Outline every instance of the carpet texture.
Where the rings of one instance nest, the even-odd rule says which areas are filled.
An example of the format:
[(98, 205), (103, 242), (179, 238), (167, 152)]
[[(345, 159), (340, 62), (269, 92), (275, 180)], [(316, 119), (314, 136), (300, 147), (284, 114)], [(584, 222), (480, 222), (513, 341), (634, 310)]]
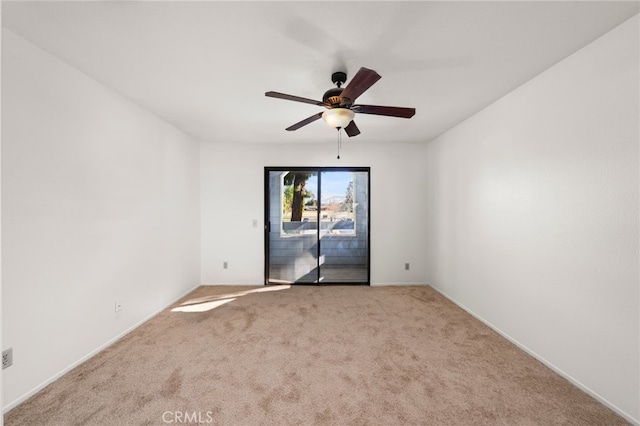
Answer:
[(428, 287), (254, 287), (202, 286), (172, 308), (166, 310), (4, 415), (6, 425), (161, 425), (165, 424), (276, 425), (410, 425), (619, 425), (628, 424), (621, 418)]

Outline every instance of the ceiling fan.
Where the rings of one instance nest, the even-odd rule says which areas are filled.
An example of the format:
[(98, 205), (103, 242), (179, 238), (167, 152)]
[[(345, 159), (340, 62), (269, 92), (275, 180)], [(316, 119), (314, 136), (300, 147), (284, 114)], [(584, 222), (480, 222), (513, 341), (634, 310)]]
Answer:
[(333, 72), (331, 79), (337, 86), (326, 91), (321, 101), (271, 91), (264, 93), (268, 97), (276, 98), (323, 106), (328, 110), (313, 115), (287, 128), (286, 131), (294, 131), (321, 118), (325, 120), (330, 127), (339, 129), (343, 128), (349, 137), (359, 135), (360, 131), (353, 120), (356, 113), (388, 116), (392, 117), (411, 118), (415, 113), (415, 108), (411, 108), (387, 106), (354, 104), (355, 100), (381, 78), (377, 72), (362, 66), (349, 83), (343, 89), (342, 87), (347, 77), (345, 72)]

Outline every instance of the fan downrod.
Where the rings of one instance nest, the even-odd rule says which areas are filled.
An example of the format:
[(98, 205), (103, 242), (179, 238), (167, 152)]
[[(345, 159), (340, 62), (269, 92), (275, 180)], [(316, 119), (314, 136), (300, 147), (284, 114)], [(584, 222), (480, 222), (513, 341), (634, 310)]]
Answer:
[(346, 80), (346, 72), (334, 72), (331, 77), (333, 83), (337, 85), (337, 87), (332, 88), (326, 91), (323, 96), (323, 102), (330, 105), (331, 107), (335, 107), (340, 105), (341, 100), (340, 96), (343, 90), (341, 86)]

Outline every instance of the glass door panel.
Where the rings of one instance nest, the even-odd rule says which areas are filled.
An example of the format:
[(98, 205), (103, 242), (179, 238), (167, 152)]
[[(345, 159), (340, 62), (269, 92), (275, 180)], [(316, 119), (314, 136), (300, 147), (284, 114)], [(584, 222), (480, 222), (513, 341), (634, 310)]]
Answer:
[(333, 283), (360, 283), (369, 281), (369, 259), (368, 204), (369, 194), (368, 172), (348, 171), (322, 171), (320, 175), (321, 188), (320, 209), (320, 282), (328, 284)]
[(310, 171), (271, 171), (268, 176), (269, 182), (269, 224), (268, 283), (314, 283), (318, 281), (318, 237), (317, 204), (316, 200), (318, 173)]

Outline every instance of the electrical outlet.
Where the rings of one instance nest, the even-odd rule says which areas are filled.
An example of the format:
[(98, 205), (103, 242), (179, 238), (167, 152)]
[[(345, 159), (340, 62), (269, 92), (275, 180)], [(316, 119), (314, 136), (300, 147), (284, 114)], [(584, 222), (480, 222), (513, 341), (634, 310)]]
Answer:
[(115, 311), (113, 312), (117, 313), (121, 311), (122, 311), (123, 307), (122, 300), (116, 298), (114, 306)]
[(223, 263), (223, 269), (228, 269), (228, 263), (229, 262), (225, 261)]
[(10, 367), (13, 363), (13, 353), (12, 348), (10, 348), (2, 352), (2, 369), (4, 369)]
[(405, 263), (405, 268), (403, 269), (407, 270), (410, 270), (410, 263)]
[(252, 222), (252, 226), (253, 228), (257, 228), (258, 226), (258, 221), (257, 219), (253, 219)]

